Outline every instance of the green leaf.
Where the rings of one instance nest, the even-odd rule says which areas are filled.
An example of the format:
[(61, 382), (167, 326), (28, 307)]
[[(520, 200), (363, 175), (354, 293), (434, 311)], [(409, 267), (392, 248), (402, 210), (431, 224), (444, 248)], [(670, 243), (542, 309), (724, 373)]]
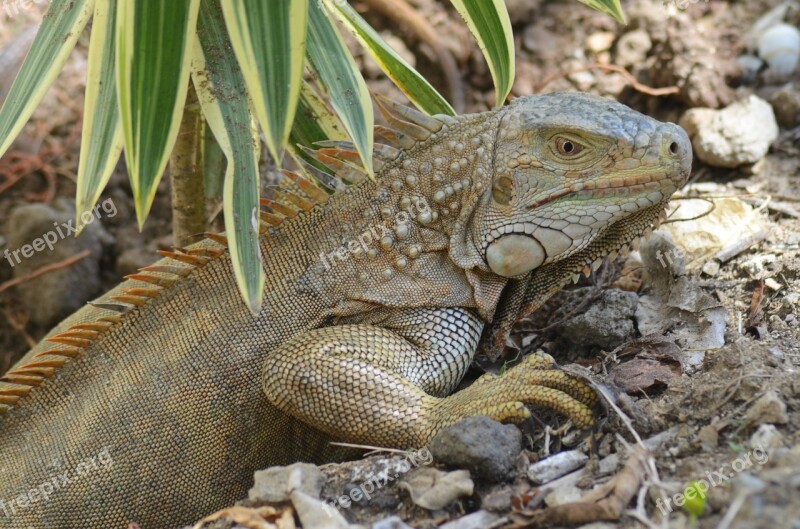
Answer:
[(616, 19), (619, 22), (623, 24), (627, 24), (624, 13), (621, 7), (619, 0), (578, 0), (582, 3), (592, 8), (609, 15)]
[(494, 83), (496, 95), (496, 107), (502, 106), (509, 94), (515, 77), (515, 56), (513, 35), (509, 16), (503, 0), (450, 0), (464, 19), (478, 43), (488, 64)]
[(332, 106), (343, 123), (352, 140), (368, 173), (372, 176), (373, 120), (372, 103), (365, 83), (341, 36), (333, 25), (322, 5), (318, 2), (311, 2), (309, 14), (308, 45), (308, 57), (320, 80), (329, 92)]
[(81, 142), (80, 163), (78, 171), (76, 198), (76, 223), (79, 234), (85, 224), (81, 220), (82, 213), (89, 211), (94, 207), (115, 168), (123, 147), (123, 136), (119, 114), (116, 88), (115, 45), (116, 10), (117, 2), (112, 0), (97, 0), (93, 20), (88, 60), (84, 115)]
[(207, 122), (227, 160), (223, 196), (223, 208), (232, 264), (237, 284), (246, 304), (254, 315), (261, 310), (265, 281), (259, 243), (259, 179), (258, 164), (260, 145), (257, 129), (251, 113), (244, 77), (238, 67), (226, 29), (219, 0), (202, 0), (198, 24), (198, 34), (193, 53), (192, 76)]
[(37, 34), (0, 111), (0, 157), (6, 152), (37, 106), (62, 68), (74, 47), (82, 31), (93, 12), (94, 0), (52, 0)]
[(116, 57), (117, 67), (117, 85), (121, 120), (124, 133), (125, 154), (133, 191), (138, 223), (141, 229), (151, 206), (160, 180), (177, 137), (188, 87), (190, 58), (190, 45), (195, 34), (200, 0), (165, 1), (161, 0), (118, 0)]
[(309, 157), (296, 146), (302, 146), (313, 147), (316, 142), (328, 140), (340, 140), (345, 141), (349, 140), (343, 124), (339, 119), (328, 107), (322, 99), (308, 83), (304, 81), (296, 114), (290, 136), (289, 143), (294, 155), (299, 155), (313, 164), (313, 159)]
[(417, 107), (429, 114), (444, 114), (454, 116), (455, 112), (447, 100), (436, 91), (425, 78), (403, 59), (348, 3), (335, 0), (325, 0), (325, 4), (329, 11), (355, 36), (374, 59), (380, 68)]
[(221, 4), (230, 39), (254, 104), (256, 115), (265, 134), (267, 146), (278, 164), (282, 157), (282, 151), (288, 139), (297, 106), (304, 65), (306, 32), (308, 13), (308, 0), (282, 0), (262, 1), (226, 0)]

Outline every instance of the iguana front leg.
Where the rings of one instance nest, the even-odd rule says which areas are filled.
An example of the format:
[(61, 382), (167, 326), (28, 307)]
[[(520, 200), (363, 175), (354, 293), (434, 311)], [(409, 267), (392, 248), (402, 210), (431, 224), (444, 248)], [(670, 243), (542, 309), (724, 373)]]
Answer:
[(591, 389), (580, 381), (552, 368), (552, 362), (535, 356), (502, 375), (486, 375), (467, 388), (451, 396), (445, 396), (456, 387), (470, 364), (484, 323), (469, 311), (457, 308), (403, 310), (378, 325), (355, 324), (320, 328), (298, 337), (271, 352), (266, 361), (264, 373), (265, 392), (271, 403), (283, 411), (336, 438), (359, 443), (402, 448), (422, 446), (441, 429), (467, 416), (486, 415), (502, 421), (518, 422), (530, 416), (524, 404), (544, 405), (567, 415), (580, 427), (589, 427), (593, 421), (591, 407), (596, 399)]

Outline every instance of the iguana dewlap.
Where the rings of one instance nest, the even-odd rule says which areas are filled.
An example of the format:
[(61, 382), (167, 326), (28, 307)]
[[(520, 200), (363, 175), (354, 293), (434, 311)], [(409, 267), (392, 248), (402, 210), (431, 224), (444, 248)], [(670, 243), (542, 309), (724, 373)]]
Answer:
[(145, 529), (178, 527), (243, 497), (255, 470), (271, 465), (333, 458), (329, 439), (402, 448), (422, 446), (440, 429), (468, 415), (484, 414), (509, 422), (528, 417), (525, 403), (554, 407), (583, 428), (592, 424), (593, 391), (536, 356), (500, 376), (487, 376), (449, 397), (470, 364), (482, 334), (489, 347), (521, 310), (531, 310), (579, 273), (638, 240), (656, 222), (671, 194), (685, 182), (691, 166), (691, 146), (685, 133), (675, 125), (658, 122), (613, 101), (573, 92), (521, 98), (496, 111), (457, 117), (431, 116), (383, 102), (392, 129), (379, 129), (375, 181), (363, 177), (349, 144), (328, 142), (314, 155), (337, 175), (313, 174), (336, 192), (330, 195), (308, 178), (289, 173), (283, 189), (266, 203), (261, 248), (267, 280), (264, 309), (255, 318), (240, 300), (223, 236), (214, 236), (187, 249), (179, 249), (66, 320), (0, 380), (0, 528), (122, 529), (136, 521)]

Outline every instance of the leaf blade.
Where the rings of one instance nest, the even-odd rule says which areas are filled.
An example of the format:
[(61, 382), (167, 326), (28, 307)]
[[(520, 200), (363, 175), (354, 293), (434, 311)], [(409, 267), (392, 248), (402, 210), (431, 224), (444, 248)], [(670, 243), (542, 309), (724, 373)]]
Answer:
[(331, 0), (325, 0), (326, 7), (359, 41), (374, 59), (381, 69), (410, 100), (416, 106), (429, 114), (444, 114), (452, 116), (456, 114), (454, 110), (447, 100), (418, 72), (399, 55), (348, 3)]
[(123, 136), (119, 113), (116, 89), (115, 48), (116, 13), (116, 2), (109, 0), (97, 0), (94, 13), (88, 59), (84, 117), (83, 122), (76, 194), (76, 224), (79, 234), (84, 225), (81, 221), (82, 213), (91, 210), (96, 203), (112, 174), (123, 148)]
[(265, 135), (270, 152), (277, 162), (281, 160), (283, 148), (288, 139), (298, 101), (303, 71), (308, 10), (308, 0), (284, 0), (272, 2), (247, 2), (243, 0), (228, 0), (222, 3), (222, 7), (229, 37), (253, 102), (257, 118)]
[(244, 79), (237, 65), (223, 19), (219, 0), (202, 0), (198, 24), (198, 35), (193, 52), (192, 76), (207, 122), (227, 160), (223, 189), (223, 208), (233, 269), (238, 288), (246, 304), (253, 314), (258, 314), (262, 307), (265, 282), (259, 242), (259, 180), (258, 163), (260, 144), (255, 122), (251, 113)]
[(177, 137), (188, 87), (190, 59), (190, 44), (195, 32), (200, 0), (165, 2), (161, 0), (118, 0), (116, 51), (118, 100), (124, 137), (125, 152), (134, 198), (138, 223), (141, 229), (154, 199), (156, 190)]
[(353, 141), (368, 174), (373, 175), (372, 159), (373, 137), (373, 113), (372, 104), (366, 84), (341, 36), (333, 25), (322, 5), (317, 2), (312, 2), (309, 11), (308, 45), (307, 49), (309, 60), (330, 93), (331, 103)]
[(621, 24), (627, 24), (626, 19), (619, 0), (578, 0), (582, 3), (598, 11), (602, 12), (611, 16)]
[(515, 53), (512, 28), (509, 16), (503, 0), (451, 0), (451, 2), (464, 19), (482, 51), (487, 62), (494, 82), (496, 97), (495, 103), (497, 107), (502, 106), (509, 94), (515, 77)]
[(5, 153), (21, 130), (55, 79), (71, 53), (82, 31), (92, 14), (95, 0), (53, 0), (48, 8), (38, 32), (11, 88), (0, 110), (0, 158)]

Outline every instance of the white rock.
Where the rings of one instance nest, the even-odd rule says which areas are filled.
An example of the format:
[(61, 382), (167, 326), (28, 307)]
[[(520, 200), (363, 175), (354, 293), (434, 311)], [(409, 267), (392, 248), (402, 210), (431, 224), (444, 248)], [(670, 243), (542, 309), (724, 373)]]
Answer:
[(746, 99), (736, 102), (721, 110), (705, 108), (694, 108), (685, 113), (680, 122), (691, 138), (695, 153), (704, 162), (712, 166), (733, 168), (743, 164), (758, 162), (765, 156), (771, 144), (778, 136), (779, 130), (772, 107), (766, 101), (752, 94)]
[(582, 466), (588, 460), (588, 456), (582, 452), (575, 450), (559, 453), (530, 465), (528, 472), (529, 479), (535, 484), (539, 485), (547, 483), (572, 471)]
[(775, 80), (786, 80), (796, 71), (800, 54), (800, 31), (792, 25), (783, 23), (772, 26), (761, 34), (758, 40), (758, 52), (760, 57), (768, 63), (770, 71)]

